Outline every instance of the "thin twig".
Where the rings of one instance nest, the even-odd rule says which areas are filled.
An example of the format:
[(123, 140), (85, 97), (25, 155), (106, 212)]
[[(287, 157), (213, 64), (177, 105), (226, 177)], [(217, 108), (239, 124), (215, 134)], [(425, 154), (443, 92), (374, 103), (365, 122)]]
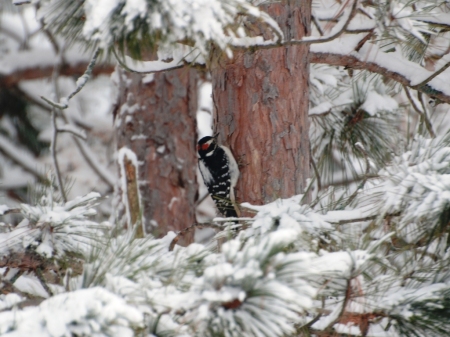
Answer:
[(65, 126), (60, 126), (57, 128), (57, 132), (64, 133), (69, 133), (84, 140), (88, 139), (87, 138), (85, 132), (84, 134), (84, 130), (78, 130), (72, 127), (72, 125), (63, 125)]
[(91, 77), (92, 71), (96, 63), (100, 50), (101, 49), (96, 49), (92, 58), (90, 62), (87, 67), (86, 71), (84, 73), (77, 81), (77, 86), (75, 90), (67, 97), (67, 101), (68, 101), (74, 97), (75, 95), (79, 93), (86, 84), (90, 77)]
[[(87, 82), (87, 80), (90, 76), (95, 65), (97, 58), (99, 54), (99, 48), (94, 53), (94, 54), (86, 70), (77, 82), (77, 86), (73, 92), (66, 98), (64, 103), (58, 103), (51, 100), (45, 97), (41, 96), (41, 98), (54, 108), (57, 108), (61, 110), (61, 114), (64, 120), (68, 125), (72, 125), (71, 119), (69, 117), (64, 111), (68, 106), (68, 101), (81, 91)], [(111, 188), (113, 188), (115, 183), (115, 179), (110, 175), (106, 173), (107, 169), (105, 168), (97, 162), (93, 155), (77, 137), (72, 137), (81, 154), (85, 160), (88, 164), (105, 183)]]
[(311, 152), (311, 147), (310, 149), (310, 158), (311, 164), (315, 173), (316, 179), (317, 179), (318, 191), (320, 191), (322, 189), (321, 178), (317, 167), (315, 161)]
[[(281, 42), (277, 41), (277, 42), (260, 45), (253, 46), (254, 48), (259, 50), (265, 49), (269, 49), (286, 46), (300, 45), (307, 44), (316, 44), (329, 42), (337, 38), (343, 34), (346, 30), (356, 13), (358, 0), (354, 0), (352, 6), (351, 10), (347, 19), (342, 28), (337, 32), (329, 36), (319, 38), (315, 39), (304, 38), (300, 40), (293, 40)], [(242, 46), (234, 45), (233, 48), (237, 50), (241, 50), (242, 49), (247, 50), (249, 46)]]
[(185, 235), (190, 232), (195, 231), (196, 228), (200, 229), (207, 228), (212, 228), (218, 230), (224, 230), (223, 226), (216, 224), (212, 222), (207, 222), (209, 223), (195, 223), (192, 225), (184, 229), (177, 234), (172, 241), (169, 246), (169, 251), (172, 251), (179, 240)]
[[(97, 160), (95, 156), (89, 148), (85, 146), (84, 142), (81, 142), (79, 138), (73, 137), (75, 143), (83, 157), (88, 164), (94, 171), (110, 188), (114, 188), (115, 184), (115, 179), (109, 172), (107, 168), (100, 164)], [(63, 113), (64, 119), (65, 117), (66, 122), (68, 121), (67, 116)]]
[(411, 88), (416, 89), (416, 90), (421, 87), (424, 86), (433, 79), (443, 72), (449, 67), (450, 67), (450, 61), (448, 62), (438, 70), (436, 71), (426, 79), (419, 83), (419, 84), (411, 86)]
[(0, 215), (0, 216), (10, 214), (14, 214), (21, 213), (21, 209), (17, 208), (9, 208), (11, 209), (4, 210)]
[(54, 101), (43, 96), (40, 96), (41, 100), (42, 98), (43, 100), (54, 108), (61, 109), (61, 110), (69, 108), (67, 104), (62, 104), (55, 102)]
[(322, 29), (316, 17), (315, 16), (311, 16), (312, 22), (313, 20), (314, 25), (318, 31), (320, 35), (321, 36), (325, 35), (324, 34)]
[[(57, 130), (56, 111), (56, 107), (52, 106), (51, 112), (52, 128), (52, 137), (50, 146), (50, 150), (51, 154), (56, 177), (57, 177), (58, 187), (63, 201), (67, 203), (67, 196), (66, 196), (61, 173), (56, 153), (57, 141), (57, 137), (58, 133)], [(55, 65), (52, 75), (52, 81), (54, 92), (56, 99), (59, 99), (59, 90), (58, 83), (59, 73), (62, 66), (63, 59), (62, 55), (65, 49), (61, 48), (57, 48), (60, 52), (58, 59), (58, 61)]]
[(372, 215), (374, 216), (369, 216), (361, 218), (350, 219), (344, 220), (338, 220), (340, 221), (334, 222), (328, 221), (330, 224), (334, 224), (339, 225), (348, 224), (357, 222), (361, 222), (374, 220), (379, 216), (377, 215)]
[(425, 125), (429, 133), (432, 138), (436, 138), (436, 135), (434, 131), (430, 120), (428, 117), (427, 111), (424, 99), (423, 100), (423, 95), (422, 93), (418, 91), (418, 96), (419, 100), (421, 103), (423, 111), (423, 115), (425, 123)]
[[(431, 123), (428, 118), (425, 112), (419, 109), (411, 94), (408, 89), (404, 84), (403, 87), (408, 99), (410, 102), (414, 110), (419, 114), (421, 118), (421, 122), (425, 123), (425, 125), (429, 133), (432, 138), (435, 138), (436, 136), (433, 130)], [(422, 93), (418, 91), (418, 94), (419, 98), (422, 98)], [(422, 103), (421, 101), (422, 107), (424, 107), (423, 101)]]
[[(374, 216), (369, 216), (361, 218), (357, 218), (344, 220), (340, 220), (336, 222), (328, 221), (331, 224), (340, 225), (353, 223), (358, 222), (370, 221), (379, 218), (379, 215), (372, 215)], [(401, 214), (401, 212), (396, 212), (398, 213), (393, 213), (385, 214), (383, 218), (385, 219), (387, 218), (400, 216)]]
[[(290, 41), (292, 43), (295, 45), (298, 44), (307, 43), (312, 44), (323, 43), (331, 41), (337, 38), (345, 32), (351, 21), (355, 15), (357, 10), (357, 6), (358, 0), (353, 0), (352, 8), (346, 21), (342, 28), (337, 32), (334, 34), (327, 37), (323, 37), (323, 38), (307, 40), (303, 42), (302, 40), (300, 41)], [(290, 42), (288, 41), (285, 43), (289, 43)]]
[(298, 329), (296, 330), (298, 331), (304, 328), (309, 328), (313, 325), (322, 317), (324, 308), (325, 306), (325, 300), (323, 296), (322, 298), (322, 309), (316, 317), (315, 317), (310, 321), (304, 325), (302, 326)]
[(371, 29), (366, 36), (362, 39), (361, 39), (357, 45), (354, 50), (357, 52), (361, 51), (360, 50), (363, 46), (374, 34), (374, 29)]
[(55, 108), (63, 110), (68, 108), (68, 104), (69, 100), (73, 98), (77, 94), (79, 93), (86, 84), (91, 75), (97, 59), (99, 54), (99, 48), (94, 53), (94, 54), (84, 73), (77, 81), (77, 85), (75, 89), (69, 96), (62, 99), (63, 102), (58, 103), (43, 96), (40, 97), (50, 105)]
[(66, 196), (62, 180), (61, 173), (58, 161), (56, 152), (57, 140), (57, 136), (58, 132), (56, 118), (55, 108), (53, 108), (51, 113), (52, 127), (52, 138), (50, 146), (50, 150), (52, 158), (56, 176), (57, 178), (59, 190), (61, 194), (61, 196), (64, 202), (67, 202), (67, 196)]
[(36, 268), (35, 273), (38, 279), (45, 290), (50, 296), (51, 296), (55, 295), (53, 293), (47, 284), (44, 278), (40, 267)]
[(348, 278), (346, 284), (346, 289), (344, 301), (343, 301), (341, 309), (337, 317), (331, 322), (328, 325), (324, 330), (328, 330), (332, 328), (334, 324), (338, 323), (342, 316), (345, 312), (345, 310), (351, 295), (351, 278)]
[(16, 282), (18, 278), (24, 274), (24, 270), (20, 269), (9, 281), (12, 285)]

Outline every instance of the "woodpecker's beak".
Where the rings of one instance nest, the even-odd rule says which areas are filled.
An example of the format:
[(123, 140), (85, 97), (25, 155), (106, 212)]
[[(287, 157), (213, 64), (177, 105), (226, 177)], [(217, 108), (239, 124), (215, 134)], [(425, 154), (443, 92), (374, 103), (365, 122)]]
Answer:
[(213, 137), (213, 138), (217, 140), (217, 138), (219, 135), (219, 133), (217, 133), (211, 137)]

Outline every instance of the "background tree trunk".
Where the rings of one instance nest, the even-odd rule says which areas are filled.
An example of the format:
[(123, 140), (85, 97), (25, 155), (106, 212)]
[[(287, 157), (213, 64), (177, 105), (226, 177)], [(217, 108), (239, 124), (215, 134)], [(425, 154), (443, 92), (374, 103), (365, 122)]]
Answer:
[[(220, 133), (219, 140), (230, 147), (240, 167), (241, 176), (237, 186), (237, 201), (258, 204), (266, 203), (280, 197), (289, 197), (303, 192), (306, 187), (306, 180), (310, 175), (308, 103), (309, 98), (308, 87), (309, 72), (308, 45), (302, 45), (250, 52), (235, 52), (232, 60), (220, 55), (212, 71), (214, 111), (216, 131)], [(268, 6), (268, 12), (278, 23), (283, 30), (286, 40), (299, 39), (310, 34), (311, 1), (297, 1), (286, 1)]]
[[(165, 235), (169, 231), (179, 231), (195, 223), (195, 206), (198, 188), (196, 173), (197, 162), (196, 155), (196, 144), (197, 78), (195, 70), (185, 68), (182, 69), (144, 76), (118, 70), (119, 98), (116, 119), (118, 142), (118, 149), (125, 146), (135, 152), (139, 161), (139, 185), (143, 207), (142, 213), (146, 231), (158, 237)], [(193, 238), (184, 236), (186, 245)]]

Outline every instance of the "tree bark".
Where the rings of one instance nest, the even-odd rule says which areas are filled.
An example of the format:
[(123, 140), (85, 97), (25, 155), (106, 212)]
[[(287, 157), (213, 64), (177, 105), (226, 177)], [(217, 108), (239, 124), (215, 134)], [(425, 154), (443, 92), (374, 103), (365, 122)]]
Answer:
[[(308, 55), (309, 47), (306, 45), (283, 47), (267, 50), (258, 50), (254, 52), (236, 52), (231, 60), (223, 56), (219, 56), (213, 65), (212, 73), (214, 112), (216, 131), (220, 133), (218, 140), (230, 147), (240, 167), (241, 176), (236, 189), (237, 201), (260, 204), (302, 193), (306, 187), (306, 179), (310, 177), (308, 102), (309, 59)], [(283, 30), (285, 39), (299, 39), (310, 34), (311, 1), (296, 1), (286, 1), (268, 6), (267, 11), (278, 23)]]
[[(125, 146), (135, 152), (139, 162), (138, 175), (145, 231), (159, 237), (164, 235), (169, 231), (181, 231), (195, 222), (195, 206), (198, 190), (196, 174), (197, 161), (196, 156), (196, 142), (197, 78), (195, 70), (185, 68), (152, 75), (143, 76), (118, 70), (119, 99), (116, 111), (116, 123), (119, 149)], [(192, 236), (184, 238), (186, 244), (192, 240)]]

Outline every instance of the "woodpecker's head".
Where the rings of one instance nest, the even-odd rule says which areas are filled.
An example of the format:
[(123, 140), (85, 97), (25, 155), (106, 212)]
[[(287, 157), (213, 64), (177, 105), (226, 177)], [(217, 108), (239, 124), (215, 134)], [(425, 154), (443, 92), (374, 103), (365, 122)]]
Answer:
[(207, 157), (212, 155), (217, 147), (217, 141), (216, 143), (217, 133), (214, 137), (208, 136), (204, 137), (198, 141), (197, 150), (200, 157), (201, 158)]

